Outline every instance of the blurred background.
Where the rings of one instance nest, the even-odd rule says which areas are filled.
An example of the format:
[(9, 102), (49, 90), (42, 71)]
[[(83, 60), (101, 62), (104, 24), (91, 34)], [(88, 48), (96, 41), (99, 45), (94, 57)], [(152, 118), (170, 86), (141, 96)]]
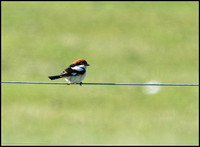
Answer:
[[(74, 61), (80, 58), (86, 59), (90, 65), (84, 82), (144, 83), (162, 83), (197, 84), (199, 79), (199, 49), (198, 33), (199, 11), (198, 2), (1, 2), (2, 14), (1, 34), (2, 38), (1, 63), (1, 75), (2, 81), (25, 81), (50, 82), (48, 76), (60, 73)], [(52, 85), (1, 84), (2, 108), (1, 133), (2, 145), (198, 145), (199, 129), (199, 108), (198, 101), (199, 92), (198, 87), (166, 87), (122, 86)], [(53, 82), (66, 82), (63, 78)]]

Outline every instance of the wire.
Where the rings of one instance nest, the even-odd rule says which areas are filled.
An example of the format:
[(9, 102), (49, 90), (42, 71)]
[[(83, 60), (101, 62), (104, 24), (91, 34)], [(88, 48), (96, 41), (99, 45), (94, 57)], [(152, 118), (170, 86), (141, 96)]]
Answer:
[[(161, 83), (156, 84), (142, 83), (81, 83), (81, 85), (122, 85), (137, 86), (199, 86), (199, 84), (159, 84)], [(29, 82), (13, 81), (1, 81), (1, 83), (14, 84), (50, 84), (65, 85), (70, 85), (67, 83), (59, 83), (57, 82), (58, 83), (53, 82), (55, 83), (49, 82)], [(71, 84), (76, 84), (80, 85), (80, 83), (73, 83)]]

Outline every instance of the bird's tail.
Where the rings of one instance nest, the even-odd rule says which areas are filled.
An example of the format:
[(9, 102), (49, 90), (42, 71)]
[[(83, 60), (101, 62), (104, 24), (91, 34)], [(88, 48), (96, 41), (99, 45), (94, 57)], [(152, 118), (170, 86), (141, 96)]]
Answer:
[(49, 79), (53, 80), (61, 78), (63, 78), (59, 75), (55, 75), (57, 76), (49, 76)]

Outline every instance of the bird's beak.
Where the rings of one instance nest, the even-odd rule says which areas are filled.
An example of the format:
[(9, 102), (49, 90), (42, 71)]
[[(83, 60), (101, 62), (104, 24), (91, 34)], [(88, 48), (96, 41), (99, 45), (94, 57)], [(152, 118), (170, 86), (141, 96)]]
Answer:
[(86, 64), (86, 66), (90, 66), (90, 64)]

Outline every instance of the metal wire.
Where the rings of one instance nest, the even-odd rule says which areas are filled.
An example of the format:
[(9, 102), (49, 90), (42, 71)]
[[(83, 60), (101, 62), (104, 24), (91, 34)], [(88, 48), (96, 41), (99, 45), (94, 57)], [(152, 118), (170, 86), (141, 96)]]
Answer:
[[(159, 84), (141, 83), (81, 83), (81, 85), (122, 85), (137, 86), (199, 86), (199, 84), (163, 84), (157, 83)], [(54, 82), (55, 83), (49, 82), (30, 82), (14, 81), (1, 81), (1, 83), (14, 84), (50, 84), (65, 85), (70, 85), (72, 84), (57, 82), (58, 83)], [(80, 85), (80, 83), (71, 83), (74, 85)]]

